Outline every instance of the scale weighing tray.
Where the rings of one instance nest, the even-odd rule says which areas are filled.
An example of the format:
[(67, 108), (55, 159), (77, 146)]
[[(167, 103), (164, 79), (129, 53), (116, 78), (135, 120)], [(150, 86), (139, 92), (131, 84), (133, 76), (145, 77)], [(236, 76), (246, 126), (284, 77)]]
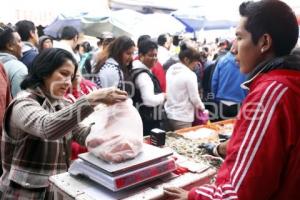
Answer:
[(90, 152), (81, 154), (80, 153), (79, 158), (88, 163), (99, 169), (99, 170), (112, 176), (117, 175), (143, 167), (151, 164), (156, 163), (165, 158), (173, 154), (173, 153), (172, 149), (168, 148), (161, 148), (151, 145), (143, 143), (143, 151), (134, 158), (135, 159), (124, 161), (126, 162), (118, 163), (109, 163), (102, 160), (98, 158)]
[(122, 163), (108, 163), (98, 158), (91, 153), (80, 154), (78, 159), (73, 162), (69, 169), (69, 173), (73, 175), (83, 175), (105, 187), (113, 191), (117, 191), (132, 187), (147, 181), (152, 180), (156, 178), (171, 172), (176, 169), (175, 161), (167, 157), (173, 154), (172, 150), (169, 148), (162, 149), (148, 144), (143, 144), (143, 150), (138, 156), (131, 160), (126, 161)]

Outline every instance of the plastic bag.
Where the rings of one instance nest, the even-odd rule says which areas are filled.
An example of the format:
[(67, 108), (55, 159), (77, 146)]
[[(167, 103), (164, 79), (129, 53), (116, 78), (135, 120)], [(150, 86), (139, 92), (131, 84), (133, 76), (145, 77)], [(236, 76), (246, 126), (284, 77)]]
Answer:
[(132, 99), (125, 100), (126, 101), (109, 106), (105, 106), (101, 105), (96, 107), (96, 111), (83, 121), (84, 124), (95, 124), (91, 127), (91, 131), (86, 140), (86, 145), (89, 151), (99, 158), (105, 161), (110, 162), (122, 162), (126, 160), (131, 159), (138, 155), (142, 151), (143, 135), (143, 127), (141, 118), (137, 110), (132, 104)]
[(195, 119), (192, 125), (194, 126), (198, 125), (202, 125), (207, 123), (209, 119), (209, 111), (207, 110), (202, 111), (202, 109), (201, 111), (200, 109), (196, 111), (195, 115)]

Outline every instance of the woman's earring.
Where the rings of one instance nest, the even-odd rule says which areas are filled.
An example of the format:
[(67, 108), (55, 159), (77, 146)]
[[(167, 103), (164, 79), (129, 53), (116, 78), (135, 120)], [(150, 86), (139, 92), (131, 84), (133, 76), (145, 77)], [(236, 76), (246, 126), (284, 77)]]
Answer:
[(263, 47), (261, 50), (261, 53), (264, 53), (265, 49)]

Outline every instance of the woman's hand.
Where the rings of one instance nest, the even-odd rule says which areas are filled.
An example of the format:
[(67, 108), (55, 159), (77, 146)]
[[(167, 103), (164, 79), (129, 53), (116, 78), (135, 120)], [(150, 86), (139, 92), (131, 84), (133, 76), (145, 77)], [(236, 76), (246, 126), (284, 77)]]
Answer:
[(185, 190), (180, 188), (174, 187), (170, 187), (168, 188), (164, 188), (164, 196), (167, 197), (169, 198), (167, 199), (178, 200), (187, 200), (188, 198), (188, 191)]
[(126, 100), (128, 96), (127, 93), (127, 92), (120, 90), (114, 87), (109, 87), (111, 88), (103, 88), (93, 91), (87, 95), (87, 98), (91, 105), (94, 106), (98, 105), (99, 103), (103, 103), (109, 105)]

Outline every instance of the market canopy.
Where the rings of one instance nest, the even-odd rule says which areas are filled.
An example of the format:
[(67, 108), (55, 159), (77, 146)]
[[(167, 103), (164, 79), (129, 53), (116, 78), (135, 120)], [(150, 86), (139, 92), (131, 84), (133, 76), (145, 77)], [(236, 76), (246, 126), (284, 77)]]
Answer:
[(112, 32), (115, 36), (126, 35), (136, 38), (141, 35), (146, 34), (150, 35), (152, 37), (156, 37), (162, 33), (178, 34), (184, 32), (185, 26), (177, 20), (171, 16), (167, 14), (158, 13), (152, 14), (143, 14), (132, 10), (124, 9), (123, 10), (113, 11), (108, 12), (100, 14), (84, 13), (75, 16), (71, 16), (61, 15), (57, 17), (55, 21), (48, 26), (44, 29), (45, 34), (49, 35), (56, 38), (58, 37), (62, 28), (67, 25), (71, 25), (75, 27), (80, 31), (87, 35), (94, 36), (99, 36), (103, 32), (108, 31)]
[(184, 29), (188, 32), (193, 32), (203, 30), (228, 29), (229, 29), (236, 26), (237, 22), (233, 20), (227, 19), (223, 19), (211, 18), (211, 16), (207, 14), (207, 9), (200, 7), (188, 7), (190, 8), (186, 8), (180, 9), (171, 13), (171, 15), (185, 25), (186, 29)]
[(193, 32), (199, 30), (201, 30), (203, 26), (206, 19), (205, 16), (201, 15), (198, 9), (192, 8), (183, 8), (185, 9), (180, 9), (171, 13), (172, 16), (174, 17), (186, 26), (186, 31), (189, 32)]
[(178, 34), (184, 32), (185, 26), (181, 23), (171, 16), (167, 14), (158, 13), (150, 14), (142, 14), (138, 12), (131, 10), (123, 9), (125, 10), (121, 10), (112, 12), (111, 23), (119, 27), (120, 27), (131, 35), (137, 37), (141, 35), (147, 34), (153, 37), (157, 37), (163, 33)]
[(44, 29), (44, 33), (54, 38), (59, 38), (60, 36), (61, 31), (63, 27), (68, 26), (72, 26), (76, 28), (80, 33), (81, 31), (81, 20), (77, 18), (69, 18), (62, 15), (59, 15), (53, 22)]
[(203, 30), (207, 30), (224, 29), (229, 29), (233, 27), (236, 27), (237, 23), (238, 22), (227, 20), (206, 20), (204, 23), (203, 28), (202, 26)]

